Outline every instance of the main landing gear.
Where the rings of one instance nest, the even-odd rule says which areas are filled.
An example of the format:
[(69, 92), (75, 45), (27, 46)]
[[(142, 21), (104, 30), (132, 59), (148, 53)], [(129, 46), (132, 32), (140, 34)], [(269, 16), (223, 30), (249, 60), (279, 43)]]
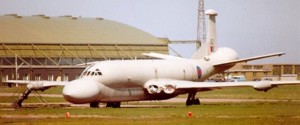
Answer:
[(189, 92), (188, 97), (186, 101), (186, 106), (196, 105), (200, 105), (200, 100), (197, 98), (195, 98), (196, 92), (192, 92), (194, 93), (190, 93)]

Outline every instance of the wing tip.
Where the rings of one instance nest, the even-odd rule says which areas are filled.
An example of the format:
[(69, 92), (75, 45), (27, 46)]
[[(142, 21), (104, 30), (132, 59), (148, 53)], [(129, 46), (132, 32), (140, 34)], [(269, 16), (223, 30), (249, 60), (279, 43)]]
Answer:
[(278, 56), (281, 56), (287, 54), (285, 52), (282, 52), (278, 53)]

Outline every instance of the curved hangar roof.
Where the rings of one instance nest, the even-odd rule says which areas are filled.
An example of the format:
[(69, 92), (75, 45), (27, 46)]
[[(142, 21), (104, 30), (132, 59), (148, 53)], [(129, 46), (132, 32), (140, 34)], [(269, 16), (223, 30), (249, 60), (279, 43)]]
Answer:
[(0, 16), (0, 43), (22, 43), (57, 44), (128, 44), (151, 45), (166, 45), (167, 43), (143, 31), (128, 25), (108, 20), (104, 20), (103, 18), (79, 18), (70, 16), (58, 17), (48, 17), (43, 15), (31, 16), (20, 16), (12, 14), (13, 15)]

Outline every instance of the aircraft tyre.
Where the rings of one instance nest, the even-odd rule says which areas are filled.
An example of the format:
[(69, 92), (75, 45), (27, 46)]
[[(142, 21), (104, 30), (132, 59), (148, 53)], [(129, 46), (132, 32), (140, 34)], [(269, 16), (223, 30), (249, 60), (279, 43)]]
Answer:
[(186, 106), (196, 105), (200, 105), (200, 101), (197, 97), (196, 99), (187, 100), (186, 102)]
[(186, 106), (191, 106), (192, 105), (192, 101), (191, 100), (187, 100), (186, 102)]
[(193, 104), (196, 105), (200, 105), (200, 100), (197, 98), (193, 100)]
[(99, 102), (91, 102), (90, 105), (91, 108), (99, 108)]
[(196, 93), (190, 93), (189, 92), (188, 97), (186, 101), (186, 106), (196, 105), (200, 105), (200, 100), (197, 98), (195, 98)]
[(108, 102), (106, 106), (106, 107), (119, 108), (120, 108), (121, 104), (121, 102)]

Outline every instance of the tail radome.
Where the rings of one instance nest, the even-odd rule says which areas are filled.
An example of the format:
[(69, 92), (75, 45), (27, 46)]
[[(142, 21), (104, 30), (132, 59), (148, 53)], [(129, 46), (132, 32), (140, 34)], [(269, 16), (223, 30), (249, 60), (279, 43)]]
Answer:
[(216, 26), (216, 16), (218, 15), (216, 11), (211, 9), (206, 11), (206, 16), (207, 14), (209, 19), (208, 22), (208, 34), (207, 39), (197, 51), (193, 54), (192, 59), (201, 59), (207, 56), (208, 56), (213, 53), (217, 50), (217, 43)]

